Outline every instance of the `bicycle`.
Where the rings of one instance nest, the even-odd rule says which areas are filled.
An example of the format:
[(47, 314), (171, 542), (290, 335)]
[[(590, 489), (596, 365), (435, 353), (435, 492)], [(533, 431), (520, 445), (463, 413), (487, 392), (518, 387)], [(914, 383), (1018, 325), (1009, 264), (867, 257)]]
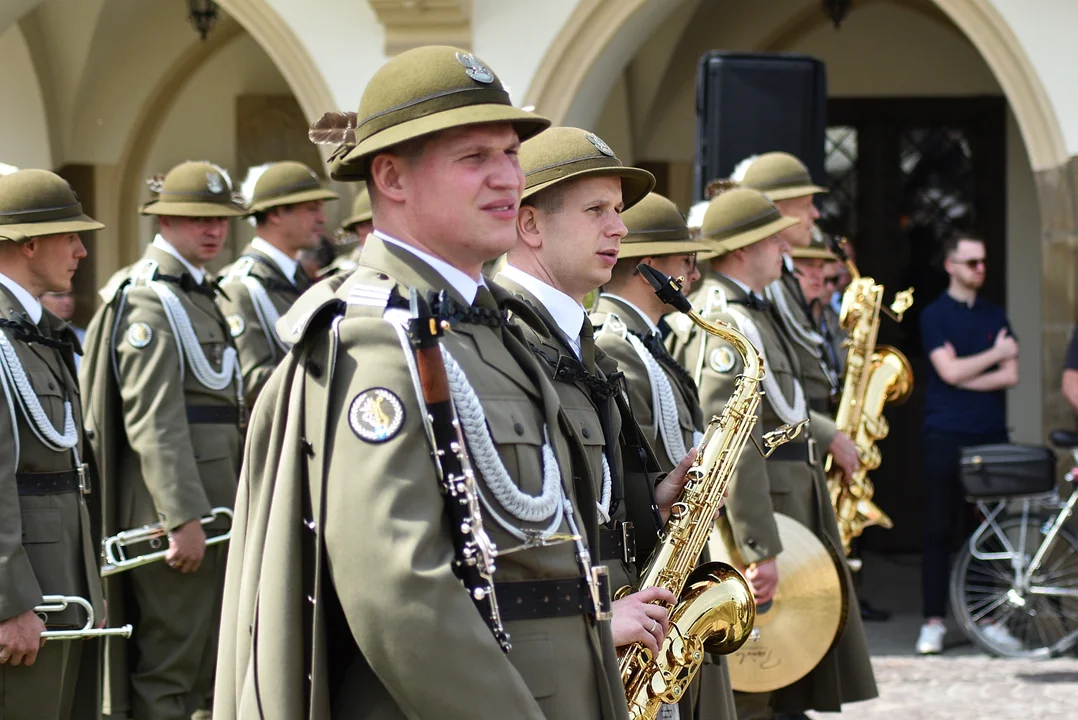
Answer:
[[(1054, 460), (1051, 477), (1033, 481), (1032, 485), (1051, 485), (1051, 491), (1017, 493), (995, 496), (980, 494), (968, 497), (980, 510), (985, 519), (962, 548), (951, 573), (951, 610), (965, 634), (982, 650), (1000, 657), (1039, 659), (1064, 654), (1078, 643), (1078, 538), (1065, 526), (1078, 505), (1078, 434), (1067, 431), (1051, 432), (1051, 445), (1070, 451), (1073, 463), (1064, 480), (1072, 489), (1064, 501), (1054, 480)], [(1021, 512), (1008, 512), (1007, 507), (1021, 502)]]

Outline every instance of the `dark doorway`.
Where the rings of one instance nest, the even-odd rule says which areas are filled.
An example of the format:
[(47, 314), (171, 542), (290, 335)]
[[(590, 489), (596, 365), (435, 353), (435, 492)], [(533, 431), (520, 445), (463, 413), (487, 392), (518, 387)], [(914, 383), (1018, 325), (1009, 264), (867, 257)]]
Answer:
[(873, 475), (877, 503), (895, 521), (893, 530), (870, 528), (864, 534), (863, 548), (878, 551), (919, 551), (921, 544), (921, 427), (927, 360), (920, 343), (919, 312), (946, 288), (947, 278), (940, 263), (940, 244), (954, 229), (974, 230), (987, 239), (988, 272), (983, 296), (1005, 306), (1005, 226), (1006, 174), (1005, 99), (998, 97), (967, 98), (897, 98), (875, 99), (842, 98), (830, 99), (825, 163), (830, 193), (820, 197), (821, 227), (827, 232), (847, 237), (855, 248), (859, 270), (887, 287), (887, 303), (897, 290), (914, 287), (914, 305), (900, 325), (883, 317), (878, 342), (898, 347), (910, 359), (915, 375), (914, 395), (902, 406), (890, 406), (886, 414), (891, 428), (889, 437), (880, 443), (884, 463)]

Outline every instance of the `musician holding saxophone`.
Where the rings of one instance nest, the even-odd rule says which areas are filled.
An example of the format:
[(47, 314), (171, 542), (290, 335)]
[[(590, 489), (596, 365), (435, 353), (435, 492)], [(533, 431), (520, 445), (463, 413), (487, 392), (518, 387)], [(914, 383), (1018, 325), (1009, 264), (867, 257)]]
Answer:
[(100, 230), (104, 226), (83, 214), (78, 198), (64, 179), (47, 171), (26, 169), (0, 177), (0, 716), (8, 720), (66, 720), (74, 708), (99, 708), (95, 648), (80, 642), (44, 642), (46, 629), (82, 627), (87, 616), (74, 606), (40, 615), (45, 596), (60, 595), (85, 600), (97, 618), (104, 618), (104, 605), (96, 561), (96, 536), (90, 505), (98, 503), (100, 488), (91, 488), (85, 460), (86, 448), (74, 359), (79, 344), (69, 325), (42, 307), (39, 298), (45, 292), (70, 292), (72, 275), (86, 252), (78, 233)]
[(245, 215), (247, 210), (233, 201), (231, 184), (222, 170), (209, 162), (185, 162), (150, 183), (155, 197), (141, 211), (159, 218), (160, 231), (137, 263), (118, 272), (101, 293), (103, 301), (90, 324), (81, 370), (84, 410), (104, 488), (104, 531), (107, 535), (157, 523), (168, 538), (147, 537), (142, 547), (128, 548), (128, 554), (165, 550), (164, 559), (112, 575), (106, 583), (111, 613), (119, 619), (131, 612), (139, 621), (130, 643), (107, 642), (106, 712), (114, 716), (178, 720), (207, 707), (212, 688), (212, 659), (215, 653), (225, 549), (223, 544), (207, 545), (207, 538), (230, 529), (226, 516), (205, 524), (213, 509), (233, 507), (242, 441), (243, 378), (228, 325), (214, 302), (216, 292), (204, 266), (217, 255), (227, 236), (229, 218)]
[[(743, 568), (759, 606), (755, 622), (762, 639), (741, 649), (755, 654), (757, 647), (772, 641), (780, 621), (798, 616), (797, 601), (787, 602), (785, 594), (795, 589), (794, 579), (779, 577), (776, 556), (798, 557), (803, 549), (780, 537), (777, 512), (790, 517), (820, 549), (823, 570), (835, 579), (827, 594), (835, 607), (833, 631), (822, 640), (821, 660), (794, 681), (773, 687), (771, 692), (735, 692), (739, 718), (770, 718), (775, 713), (797, 716), (807, 710), (838, 711), (842, 704), (877, 696), (860, 619), (855, 613), (841, 626), (841, 602), (850, 582), (845, 563), (833, 562), (827, 547), (840, 548), (822, 468), (823, 452), (811, 426), (797, 438), (779, 448), (767, 459), (750, 447), (741, 454), (719, 529), (727, 540), (733, 562)], [(800, 360), (764, 292), (781, 275), (787, 244), (780, 232), (796, 224), (798, 219), (786, 217), (765, 197), (752, 189), (738, 188), (719, 193), (711, 202), (702, 223), (700, 241), (719, 245), (716, 256), (710, 259), (713, 272), (692, 296), (693, 305), (705, 319), (724, 321), (745, 334), (763, 357), (762, 400), (753, 439), (760, 446), (763, 434), (785, 424), (802, 424), (809, 414)], [(707, 415), (720, 413), (745, 367), (739, 353), (727, 342), (704, 334), (684, 317), (671, 317), (672, 334), (669, 340), (672, 354), (694, 377), (699, 386), (701, 407)], [(805, 632), (776, 640), (807, 645), (815, 627)], [(750, 655), (746, 665), (770, 666), (776, 659)], [(732, 676), (739, 660), (731, 659)], [(732, 678), (735, 690), (740, 687), (736, 676)]]
[[(658, 323), (671, 308), (656, 296), (655, 290), (636, 267), (643, 262), (675, 278), (684, 278), (683, 291), (687, 293), (700, 276), (696, 268), (696, 255), (711, 248), (690, 238), (690, 231), (677, 207), (668, 199), (653, 192), (635, 206), (623, 212), (621, 218), (627, 229), (609, 282), (605, 283), (591, 320), (595, 328), (595, 345), (613, 359), (624, 376), (630, 407), (663, 471), (672, 471), (690, 448), (698, 446), (704, 426), (695, 381), (665, 350)], [(681, 720), (733, 720), (736, 716), (725, 657), (707, 653), (688, 694), (678, 706)]]

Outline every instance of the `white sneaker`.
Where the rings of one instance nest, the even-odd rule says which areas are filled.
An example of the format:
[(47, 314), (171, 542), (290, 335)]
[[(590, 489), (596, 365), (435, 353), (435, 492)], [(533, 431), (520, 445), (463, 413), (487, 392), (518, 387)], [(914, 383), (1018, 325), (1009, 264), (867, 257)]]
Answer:
[(946, 634), (946, 627), (941, 623), (926, 623), (922, 625), (915, 647), (917, 653), (922, 655), (942, 653), (943, 648), (943, 641)]
[(981, 626), (980, 631), (987, 641), (1001, 650), (1011, 652), (1017, 652), (1023, 649), (1024, 645), (1019, 639), (1013, 636), (1005, 626), (989, 623)]

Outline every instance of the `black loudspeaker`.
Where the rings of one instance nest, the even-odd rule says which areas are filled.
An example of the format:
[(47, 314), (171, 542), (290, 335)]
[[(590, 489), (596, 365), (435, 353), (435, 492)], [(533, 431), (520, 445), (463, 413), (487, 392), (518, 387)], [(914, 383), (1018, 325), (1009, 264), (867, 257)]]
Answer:
[(783, 53), (745, 53), (712, 51), (700, 59), (697, 77), (697, 130), (693, 193), (696, 201), (703, 200), (704, 189), (711, 180), (729, 177), (738, 163), (749, 156), (771, 151), (784, 151), (796, 155), (806, 164), (817, 183), (823, 184), (827, 97), (826, 66), (821, 60), (809, 56)]

